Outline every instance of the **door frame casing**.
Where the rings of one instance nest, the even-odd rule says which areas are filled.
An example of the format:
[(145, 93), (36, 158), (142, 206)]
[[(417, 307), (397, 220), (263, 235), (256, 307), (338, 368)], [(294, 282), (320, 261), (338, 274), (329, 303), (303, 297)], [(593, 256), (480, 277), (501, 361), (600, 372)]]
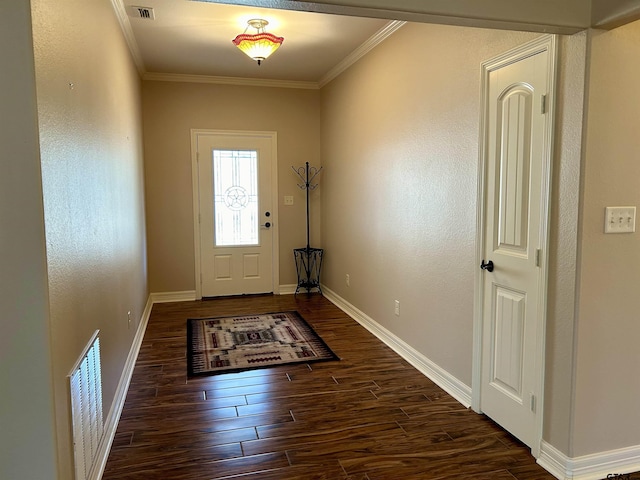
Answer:
[(192, 180), (193, 206), (194, 241), (195, 279), (195, 299), (202, 299), (200, 225), (200, 203), (198, 157), (198, 141), (200, 137), (214, 135), (240, 137), (258, 137), (271, 139), (271, 221), (273, 226), (272, 230), (272, 271), (273, 293), (279, 295), (279, 244), (278, 201), (278, 170), (277, 147), (277, 132), (271, 131), (219, 130), (215, 129), (191, 129), (191, 158)]
[[(548, 89), (546, 101), (546, 122), (544, 136), (542, 182), (539, 245), (541, 252), (538, 286), (540, 294), (538, 309), (538, 322), (535, 357), (535, 399), (536, 430), (532, 450), (533, 457), (539, 457), (543, 431), (543, 423), (545, 363), (545, 339), (547, 310), (549, 242), (552, 163), (554, 141), (557, 63), (557, 35), (544, 35), (532, 41), (515, 48), (482, 63), (481, 68), (481, 93), (477, 204), (476, 229), (476, 265), (480, 265), (484, 257), (485, 242), (484, 229), (486, 217), (485, 205), (487, 164), (488, 160), (488, 140), (489, 75), (493, 71), (542, 52), (548, 52)], [(474, 411), (481, 413), (482, 383), (483, 323), (484, 280), (481, 268), (476, 268), (474, 278), (472, 393), (471, 406)]]

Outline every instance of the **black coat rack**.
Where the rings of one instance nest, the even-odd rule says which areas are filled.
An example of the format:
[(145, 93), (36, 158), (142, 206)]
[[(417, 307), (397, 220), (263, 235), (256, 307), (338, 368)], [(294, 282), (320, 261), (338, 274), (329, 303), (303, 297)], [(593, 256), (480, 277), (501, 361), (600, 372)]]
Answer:
[(306, 228), (307, 242), (306, 247), (294, 249), (294, 257), (296, 266), (298, 281), (295, 293), (296, 295), (302, 287), (309, 293), (315, 288), (321, 293), (320, 281), (320, 277), (323, 255), (323, 249), (310, 247), (310, 204), (309, 199), (310, 191), (318, 187), (318, 183), (312, 183), (316, 177), (322, 170), (322, 168), (310, 167), (309, 162), (306, 162), (304, 167), (292, 168), (302, 182), (298, 187), (302, 189), (306, 190)]

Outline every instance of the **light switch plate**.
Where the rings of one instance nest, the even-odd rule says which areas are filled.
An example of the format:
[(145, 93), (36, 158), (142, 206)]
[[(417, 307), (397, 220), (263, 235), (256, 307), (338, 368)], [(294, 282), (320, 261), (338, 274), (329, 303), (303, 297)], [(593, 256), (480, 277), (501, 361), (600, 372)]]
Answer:
[(626, 206), (624, 207), (606, 207), (605, 212), (605, 233), (631, 233), (635, 232), (635, 228), (636, 206)]
[(289, 195), (285, 196), (284, 197), (284, 205), (293, 205), (294, 203), (294, 197), (292, 196), (287, 196)]

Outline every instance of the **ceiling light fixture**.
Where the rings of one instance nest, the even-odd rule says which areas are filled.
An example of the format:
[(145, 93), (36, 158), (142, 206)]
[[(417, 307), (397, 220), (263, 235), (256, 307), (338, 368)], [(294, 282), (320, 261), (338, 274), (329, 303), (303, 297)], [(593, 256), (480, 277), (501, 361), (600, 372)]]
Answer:
[[(277, 50), (284, 41), (284, 37), (278, 37), (270, 33), (265, 32), (264, 27), (268, 25), (268, 21), (261, 19), (253, 19), (248, 21), (248, 25), (244, 33), (237, 36), (232, 41), (240, 50), (253, 59), (257, 61), (258, 65), (264, 60)], [(256, 33), (252, 35), (246, 33), (249, 27), (256, 29)]]

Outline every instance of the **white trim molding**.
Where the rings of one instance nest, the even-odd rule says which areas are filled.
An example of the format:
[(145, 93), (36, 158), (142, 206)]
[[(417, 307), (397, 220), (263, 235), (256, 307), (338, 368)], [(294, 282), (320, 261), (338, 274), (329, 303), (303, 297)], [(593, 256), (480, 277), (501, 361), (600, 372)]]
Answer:
[(551, 445), (542, 440), (540, 454), (537, 461), (540, 465), (560, 480), (601, 480), (611, 474), (623, 475), (640, 470), (640, 445), (572, 458), (568, 457)]
[(291, 294), (295, 294), (295, 293), (297, 286), (296, 284), (287, 284), (285, 285), (281, 285), (280, 284), (278, 293), (274, 292), (274, 294), (285, 295)]
[(439, 386), (467, 408), (471, 406), (471, 389), (465, 384), (398, 337), (324, 285), (322, 285), (322, 290), (325, 297), (388, 346), (419, 371)]
[[(476, 265), (480, 265), (484, 258), (486, 213), (485, 208), (487, 164), (488, 160), (488, 126), (489, 77), (491, 72), (510, 64), (543, 52), (547, 53), (548, 86), (544, 136), (542, 150), (541, 196), (539, 245), (541, 257), (538, 285), (539, 292), (538, 315), (533, 321), (537, 322), (537, 333), (534, 356), (535, 366), (535, 387), (533, 393), (536, 399), (535, 422), (531, 451), (535, 458), (539, 456), (543, 430), (544, 404), (545, 345), (548, 277), (548, 264), (552, 162), (554, 139), (557, 57), (557, 41), (555, 35), (544, 35), (482, 63), (481, 72), (479, 147), (476, 229)], [(472, 357), (472, 407), (477, 413), (482, 413), (482, 376), (484, 276), (478, 267), (474, 276), (473, 350)]]
[[(640, 470), (640, 445), (573, 458), (568, 457), (551, 445), (542, 440), (538, 464), (560, 480), (600, 480), (614, 473), (622, 474)], [(433, 362), (327, 287), (323, 284), (322, 288), (325, 297), (388, 346), (419, 371), (442, 388), (468, 409), (471, 403), (471, 389), (455, 377)], [(91, 480), (101, 480), (104, 471), (126, 398), (135, 366), (154, 304), (196, 300), (195, 291), (151, 293), (146, 304), (116, 389), (115, 396), (104, 423), (104, 434), (96, 455), (96, 466), (92, 471)], [(294, 294), (296, 285), (280, 285), (280, 294)]]
[[(143, 80), (148, 81), (183, 82), (229, 85), (237, 85), (257, 87), (268, 87), (318, 90), (333, 80), (404, 25), (405, 21), (394, 20), (389, 22), (325, 74), (317, 81), (300, 81), (234, 77), (168, 73), (146, 72), (139, 67)], [(134, 37), (130, 46), (132, 53), (137, 51), (137, 45)], [(127, 29), (123, 27), (126, 36)], [(125, 18), (126, 22), (128, 25), (128, 18)], [(118, 0), (111, 0), (117, 3)]]
[(404, 25), (407, 23), (404, 21), (399, 21), (395, 20), (388, 23), (365, 42), (319, 79), (318, 86), (320, 89), (337, 77), (360, 59), (385, 40)]
[(272, 277), (271, 288), (275, 294), (279, 294), (280, 285), (279, 254), (279, 240), (278, 173), (278, 135), (276, 131), (231, 130), (205, 129), (194, 129), (190, 129), (191, 145), (192, 196), (193, 207), (195, 279), (195, 299), (203, 298), (202, 289), (202, 269), (200, 235), (201, 237), (200, 215), (199, 142), (201, 137), (215, 136), (224, 138), (265, 139), (270, 142), (271, 152), (271, 169), (270, 173), (271, 183), (271, 205), (270, 209), (271, 215), (271, 221), (275, 226), (272, 230), (272, 249), (271, 253), (272, 269)]
[(196, 293), (194, 289), (189, 291), (164, 292), (152, 293), (150, 295), (150, 300), (152, 304), (161, 303), (165, 303), (187, 301), (192, 301), (196, 300)]
[(111, 0), (112, 7), (116, 16), (135, 65), (140, 76), (144, 76), (145, 68), (144, 63), (134, 34), (131, 25), (127, 12), (122, 0)]
[(257, 79), (237, 77), (214, 76), (204, 75), (164, 73), (147, 72), (142, 75), (143, 80), (148, 81), (182, 82), (230, 85), (236, 85), (258, 87), (270, 87), (283, 88), (306, 89), (316, 90), (320, 88), (317, 82), (303, 81), (272, 80), (270, 79)]
[(146, 304), (122, 372), (118, 383), (113, 401), (104, 423), (104, 432), (101, 443), (96, 454), (96, 462), (95, 467), (92, 471), (92, 476), (91, 480), (101, 480), (116, 432), (119, 421), (125, 402), (134, 369), (150, 316), (153, 305), (152, 295), (150, 295)]

